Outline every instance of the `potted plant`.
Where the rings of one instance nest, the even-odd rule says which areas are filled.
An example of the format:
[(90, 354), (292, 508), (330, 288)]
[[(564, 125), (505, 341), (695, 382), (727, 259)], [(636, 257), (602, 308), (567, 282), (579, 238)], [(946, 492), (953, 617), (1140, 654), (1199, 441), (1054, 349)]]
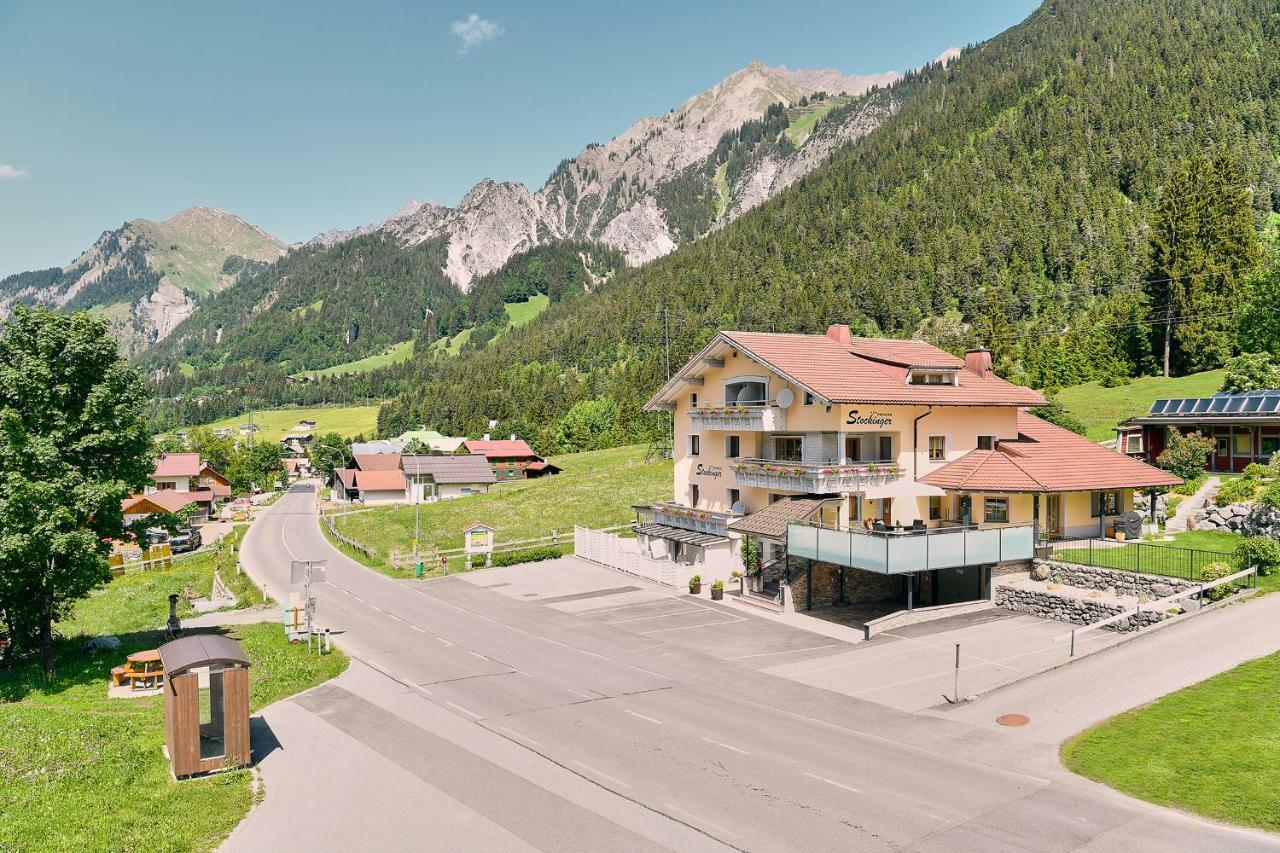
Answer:
[(689, 592), (693, 595), (698, 595), (701, 591), (701, 576), (696, 574), (689, 579)]
[(721, 579), (716, 579), (711, 586), (711, 599), (715, 601), (719, 601), (723, 599), (724, 593), (724, 581)]

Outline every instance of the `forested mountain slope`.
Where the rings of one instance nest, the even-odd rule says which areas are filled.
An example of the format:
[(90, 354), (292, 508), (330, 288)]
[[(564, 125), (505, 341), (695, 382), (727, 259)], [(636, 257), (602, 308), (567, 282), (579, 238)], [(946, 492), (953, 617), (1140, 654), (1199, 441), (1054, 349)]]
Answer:
[[(621, 272), (594, 297), (554, 306), (535, 322), (462, 359), (418, 362), (412, 388), (383, 413), (389, 431), (420, 422), (453, 432), (477, 432), (496, 417), (549, 445), (563, 419), (601, 410), (612, 440), (643, 437), (657, 422), (637, 416), (640, 404), (664, 379), (666, 329), (673, 365), (690, 356), (718, 328), (817, 332), (836, 319), (873, 334), (921, 334), (951, 349), (979, 342), (993, 348), (1001, 372), (1045, 387), (1159, 367), (1165, 325), (1170, 330), (1173, 371), (1201, 369), (1231, 347), (1259, 261), (1255, 232), (1280, 205), (1277, 141), (1280, 137), (1280, 18), (1273, 0), (1052, 0), (1011, 29), (941, 65), (910, 75), (894, 89), (901, 107), (882, 124), (782, 193), (723, 229), (638, 269)], [(1158, 248), (1178, 233), (1202, 248), (1194, 257), (1170, 258)]]

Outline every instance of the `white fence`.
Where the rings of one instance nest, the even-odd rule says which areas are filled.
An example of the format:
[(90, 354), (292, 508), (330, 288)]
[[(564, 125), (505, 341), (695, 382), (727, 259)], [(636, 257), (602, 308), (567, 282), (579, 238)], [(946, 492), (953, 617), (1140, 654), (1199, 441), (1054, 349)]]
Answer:
[(686, 583), (690, 567), (680, 566), (672, 561), (652, 559), (639, 553), (637, 540), (630, 538), (624, 538), (612, 533), (579, 526), (574, 527), (574, 552), (576, 556), (637, 576), (673, 587)]

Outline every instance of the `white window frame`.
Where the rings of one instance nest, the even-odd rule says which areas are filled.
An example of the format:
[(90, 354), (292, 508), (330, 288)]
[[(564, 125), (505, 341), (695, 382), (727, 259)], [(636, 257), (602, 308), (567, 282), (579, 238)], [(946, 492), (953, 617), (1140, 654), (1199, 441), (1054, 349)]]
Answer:
[(744, 383), (757, 383), (763, 385), (764, 401), (754, 405), (766, 405), (770, 397), (770, 387), (768, 375), (754, 376), (743, 375), (743, 376), (726, 377), (722, 381), (721, 387), (722, 391), (722, 402), (728, 405), (728, 395), (727, 391), (729, 386)]
[[(742, 454), (742, 435), (735, 433), (725, 435), (724, 455), (726, 459), (731, 459), (740, 458)], [(736, 438), (738, 445), (738, 451), (736, 454), (731, 452), (731, 443)]]
[[(928, 461), (933, 462), (940, 462), (946, 460), (948, 436), (944, 434), (942, 435), (929, 435), (926, 442), (926, 450)], [(941, 441), (941, 448), (940, 455), (936, 456), (934, 454), (933, 444), (935, 440)]]
[(742, 499), (740, 489), (736, 487), (726, 487), (725, 491), (726, 505), (726, 510), (731, 511), (734, 504)]
[(690, 508), (697, 508), (700, 498), (700, 491), (699, 484), (695, 483), (691, 483), (689, 492)]
[(816, 400), (812, 392), (808, 391), (803, 391), (802, 401), (802, 406), (811, 406), (815, 404)]
[[(772, 436), (773, 446), (773, 455), (775, 461), (803, 462), (804, 454), (804, 435), (796, 433), (785, 433)], [(800, 443), (800, 458), (797, 460), (785, 460), (780, 456), (778, 441), (781, 439), (797, 439)]]
[[(999, 436), (992, 434), (980, 434), (976, 436), (976, 441), (975, 448), (980, 449), (994, 450), (997, 448), (999, 441)], [(981, 447), (983, 439), (990, 439), (990, 448), (984, 448)]]
[(690, 409), (698, 409), (698, 393), (693, 391), (690, 395)]
[[(983, 495), (983, 523), (991, 524), (1002, 523), (1008, 523), (1010, 516), (1010, 500), (1008, 496), (1002, 495)], [(1004, 519), (992, 520), (989, 516), (989, 507), (993, 501), (1003, 503), (1004, 509)]]
[(699, 433), (689, 433), (687, 443), (687, 455), (690, 457), (696, 457), (700, 456), (701, 443), (700, 439), (701, 437)]

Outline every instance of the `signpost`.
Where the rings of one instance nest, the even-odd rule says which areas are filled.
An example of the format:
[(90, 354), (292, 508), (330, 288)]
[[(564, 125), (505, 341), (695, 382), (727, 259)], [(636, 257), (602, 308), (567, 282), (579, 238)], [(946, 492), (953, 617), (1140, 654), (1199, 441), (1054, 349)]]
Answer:
[(495, 528), (479, 523), (475, 523), (464, 529), (465, 555), (467, 568), (471, 570), (473, 563), (473, 555), (484, 554), (486, 567), (492, 565), (492, 556)]
[(285, 622), (286, 634), (292, 642), (298, 642), (305, 638), (309, 644), (314, 628), (316, 601), (313, 585), (318, 582), (324, 582), (327, 568), (327, 560), (294, 560), (291, 565), (290, 581), (291, 585), (289, 604), (285, 611)]

